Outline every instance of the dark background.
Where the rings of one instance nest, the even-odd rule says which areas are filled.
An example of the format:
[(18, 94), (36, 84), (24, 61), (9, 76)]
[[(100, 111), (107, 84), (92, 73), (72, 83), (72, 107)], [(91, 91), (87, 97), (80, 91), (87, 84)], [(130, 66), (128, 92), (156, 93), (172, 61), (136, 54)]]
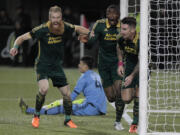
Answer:
[[(105, 17), (105, 11), (109, 4), (115, 4), (119, 6), (119, 0), (63, 0), (1, 0), (0, 3), (0, 9), (2, 9), (6, 10), (7, 14), (7, 15), (11, 20), (11, 24), (6, 25), (2, 24), (0, 24), (0, 53), (6, 46), (8, 37), (11, 33), (11, 32), (15, 31), (16, 15), (16, 11), (18, 7), (23, 7), (24, 9), (24, 14), (28, 15), (25, 20), (30, 20), (30, 23), (27, 29), (16, 33), (16, 37), (30, 30), (34, 27), (38, 25), (47, 21), (48, 19), (48, 11), (51, 6), (57, 5), (61, 7), (63, 11), (63, 19), (68, 22), (79, 25), (80, 23), (80, 14), (84, 14), (89, 25), (91, 27), (96, 20)], [(37, 47), (36, 43), (29, 49), (27, 43), (24, 43), (27, 45), (22, 45), (22, 47), (23, 53), (16, 57), (17, 61), (13, 61), (9, 58), (2, 58), (0, 54), (0, 65), (24, 66), (33, 66), (34, 60), (37, 54)], [(72, 40), (71, 38), (65, 47), (64, 67), (76, 67), (79, 61), (80, 54), (79, 41), (77, 41), (77, 37), (75, 35)], [(98, 46), (94, 45), (90, 50), (86, 49), (84, 54), (89, 54), (93, 56), (96, 60), (94, 61), (97, 61), (97, 56)], [(70, 9), (70, 14), (68, 15), (65, 14), (65, 9)], [(22, 21), (23, 25), (29, 21)], [(23, 57), (23, 62), (21, 62), (21, 57)], [(23, 55), (26, 54), (29, 53), (28, 55)]]
[(4, 8), (8, 11), (9, 15), (9, 16), (13, 17), (17, 6), (21, 5), (24, 7), (25, 11), (25, 12), (30, 14), (32, 18), (32, 22), (33, 26), (41, 23), (47, 20), (48, 18), (48, 11), (49, 7), (54, 6), (52, 5), (57, 5), (61, 7), (63, 9), (67, 7), (69, 7), (73, 10), (71, 11), (77, 12), (80, 14), (84, 13), (87, 17), (87, 20), (90, 21), (94, 21), (98, 19), (103, 16), (104, 16), (105, 12), (105, 8), (106, 9), (108, 5), (113, 4), (119, 5), (119, 0), (1, 0), (0, 3), (0, 8)]
[[(105, 11), (109, 4), (113, 4), (120, 5), (119, 2), (121, 0), (0, 0), (0, 9), (5, 9), (11, 21), (11, 24), (5, 25), (0, 23), (0, 53), (6, 47), (8, 36), (15, 30), (16, 14), (17, 7), (22, 6), (24, 9), (24, 14), (28, 15), (25, 20), (32, 20), (23, 22), (21, 24), (26, 24), (30, 23), (26, 30), (16, 32), (16, 36), (20, 35), (34, 27), (48, 20), (48, 13), (49, 7), (56, 5), (60, 6), (63, 11), (63, 19), (68, 22), (79, 25), (80, 23), (80, 15), (84, 14), (88, 23), (91, 29), (94, 22), (98, 19), (105, 18)], [(180, 0), (162, 0), (158, 1), (150, 0), (150, 7), (149, 21), (150, 25), (149, 30), (149, 46), (150, 50), (149, 61), (150, 64), (155, 65), (155, 68), (166, 69), (175, 65), (180, 62), (180, 22)], [(9, 58), (2, 58), (0, 54), (0, 65), (25, 66), (33, 66), (34, 60), (37, 54), (37, 45), (35, 42), (34, 45), (27, 49), (27, 45), (22, 45), (24, 52), (18, 56), (20, 61), (22, 56), (24, 58), (23, 62), (14, 62)], [(65, 51), (64, 64), (65, 67), (76, 67), (79, 61), (80, 49), (79, 42), (77, 39), (77, 35), (74, 35), (73, 38), (70, 38), (65, 47)], [(96, 44), (89, 50), (85, 48), (85, 54), (94, 56), (96, 63), (97, 59), (98, 45)], [(137, 7), (130, 6), (128, 9), (130, 13), (134, 13), (136, 10), (139, 11), (139, 6), (140, 0), (129, 0), (129, 5), (134, 5), (135, 2)], [(69, 15), (66, 13), (66, 9), (70, 9)], [(23, 54), (29, 54), (27, 56)]]

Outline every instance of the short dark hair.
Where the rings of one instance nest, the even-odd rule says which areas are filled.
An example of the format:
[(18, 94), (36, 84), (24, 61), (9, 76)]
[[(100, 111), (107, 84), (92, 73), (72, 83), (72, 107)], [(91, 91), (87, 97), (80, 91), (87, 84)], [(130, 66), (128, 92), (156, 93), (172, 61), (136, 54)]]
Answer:
[(108, 11), (109, 12), (110, 9), (114, 9), (117, 13), (119, 16), (120, 14), (120, 10), (118, 6), (113, 4), (111, 5), (109, 5), (106, 10), (106, 15)]
[(136, 19), (133, 17), (126, 17), (122, 19), (121, 22), (121, 23), (126, 24), (135, 28), (136, 26)]
[(84, 62), (84, 63), (88, 65), (89, 69), (92, 69), (93, 67), (94, 61), (93, 57), (89, 56), (85, 56), (80, 59), (80, 60)]

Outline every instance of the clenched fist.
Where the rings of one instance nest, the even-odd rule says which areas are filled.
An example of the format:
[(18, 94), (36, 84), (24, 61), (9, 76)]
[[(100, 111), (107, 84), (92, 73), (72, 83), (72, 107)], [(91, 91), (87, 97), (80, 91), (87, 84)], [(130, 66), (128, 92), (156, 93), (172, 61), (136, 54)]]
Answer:
[(10, 53), (10, 55), (14, 56), (18, 53), (18, 49), (16, 48), (11, 48)]
[(84, 35), (82, 34), (78, 36), (78, 40), (83, 43), (87, 43), (88, 41), (88, 35)]

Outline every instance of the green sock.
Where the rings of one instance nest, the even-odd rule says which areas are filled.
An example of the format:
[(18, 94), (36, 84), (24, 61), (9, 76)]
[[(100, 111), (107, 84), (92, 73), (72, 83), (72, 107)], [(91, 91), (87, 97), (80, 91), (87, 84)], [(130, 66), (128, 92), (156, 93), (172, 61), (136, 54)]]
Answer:
[(70, 115), (65, 115), (65, 120), (66, 122), (70, 120), (71, 120), (71, 119)]
[(63, 105), (65, 112), (65, 121), (72, 119), (70, 117), (70, 116), (72, 112), (72, 102), (70, 98), (66, 96), (64, 96), (63, 99)]
[(44, 105), (45, 99), (45, 95), (43, 95), (39, 92), (36, 96), (36, 100), (35, 111), (34, 115), (39, 117), (40, 115), (40, 111), (42, 107), (43, 103)]
[(139, 97), (135, 97), (134, 100), (133, 114), (133, 120), (132, 124), (138, 125), (139, 115)]
[(116, 97), (115, 103), (116, 109), (116, 122), (120, 122), (122, 117), (125, 105), (126, 104), (122, 101), (121, 97)]
[(36, 116), (39, 117), (40, 117), (40, 112), (35, 111), (34, 114), (35, 118)]

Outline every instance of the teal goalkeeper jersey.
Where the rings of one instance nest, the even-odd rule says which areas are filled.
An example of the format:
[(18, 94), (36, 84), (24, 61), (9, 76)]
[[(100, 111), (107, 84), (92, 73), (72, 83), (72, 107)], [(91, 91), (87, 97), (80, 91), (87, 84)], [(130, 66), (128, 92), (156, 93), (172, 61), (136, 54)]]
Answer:
[(50, 22), (48, 22), (46, 23), (34, 28), (30, 33), (33, 39), (37, 39), (38, 40), (39, 52), (38, 50), (37, 62), (43, 63), (43, 64), (47, 65), (51, 65), (62, 64), (64, 52), (64, 47), (66, 40), (70, 36), (72, 36), (72, 34), (75, 30), (75, 26), (66, 22), (62, 22), (64, 23), (64, 29), (62, 34), (58, 35), (56, 35), (50, 32), (49, 28)]
[(98, 110), (104, 114), (106, 113), (107, 106), (106, 103), (106, 99), (107, 101), (102, 85), (100, 76), (95, 72), (91, 70), (89, 70), (85, 72), (79, 79), (76, 86), (75, 87), (71, 95), (72, 100), (75, 100), (77, 96), (81, 93), (85, 96), (85, 101), (83, 103), (85, 106), (90, 103), (94, 105)]
[(109, 24), (108, 19), (100, 19), (102, 20), (97, 20), (93, 27), (92, 31), (90, 32), (95, 34), (94, 35), (93, 37), (91, 33), (87, 44), (93, 45), (96, 41), (99, 41), (99, 55), (98, 53), (99, 60), (98, 64), (109, 63), (113, 63), (118, 61), (116, 50), (117, 40), (117, 35), (119, 34), (120, 30), (120, 20), (116, 26), (112, 26)]

